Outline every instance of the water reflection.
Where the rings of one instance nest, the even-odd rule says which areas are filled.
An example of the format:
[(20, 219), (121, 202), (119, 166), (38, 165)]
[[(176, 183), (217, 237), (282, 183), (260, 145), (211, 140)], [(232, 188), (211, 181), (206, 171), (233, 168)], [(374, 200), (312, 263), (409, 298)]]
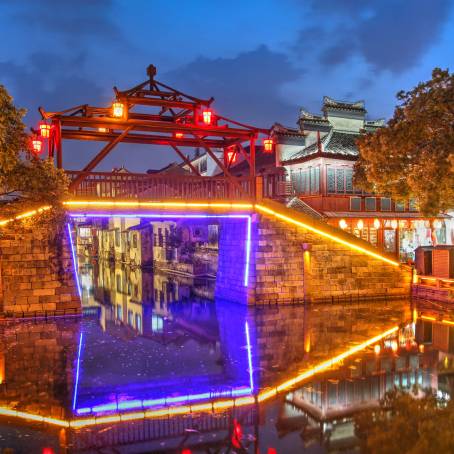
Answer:
[[(2, 417), (8, 428), (0, 429), (0, 436), (13, 430), (30, 432), (30, 428), (49, 431), (54, 445), (80, 452), (110, 446), (123, 452), (121, 446), (140, 446), (143, 451), (180, 452), (183, 447), (199, 452), (230, 449), (266, 452), (271, 447), (280, 452), (304, 451), (319, 446), (326, 452), (353, 448), (357, 443), (353, 429), (352, 417), (357, 411), (374, 406), (387, 390), (395, 386), (408, 389), (415, 384), (432, 388), (445, 397), (450, 397), (454, 374), (454, 315), (448, 310), (429, 303), (402, 301), (334, 305), (249, 307), (213, 300), (214, 283), (208, 274), (202, 276), (149, 262), (141, 266), (121, 260), (125, 257), (99, 247), (104, 241), (79, 232), (78, 253), (85, 317), (0, 324), (0, 406), (66, 420), (96, 414), (107, 415), (181, 402), (212, 400), (218, 396), (258, 395), (376, 336), (394, 326), (400, 326), (394, 333), (329, 368), (319, 371), (271, 400), (242, 407), (219, 410), (214, 414), (201, 413), (88, 427), (78, 430), (65, 429), (64, 436), (51, 428), (22, 419)], [(115, 232), (105, 242), (110, 251)], [(164, 256), (172, 260), (182, 254), (178, 253)]]

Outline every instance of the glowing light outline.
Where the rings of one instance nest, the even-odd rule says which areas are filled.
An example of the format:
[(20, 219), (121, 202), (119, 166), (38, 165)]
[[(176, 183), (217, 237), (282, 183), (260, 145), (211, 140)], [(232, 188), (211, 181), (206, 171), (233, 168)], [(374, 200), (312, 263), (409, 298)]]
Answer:
[(75, 278), (79, 296), (82, 300), (82, 293), (79, 280), (78, 269), (78, 265), (75, 251), (72, 236), (71, 227), (70, 223), (67, 223), (67, 228), (69, 236), (70, 246), (71, 250), (74, 269)]
[(81, 331), (79, 340), (79, 344), (77, 360), (76, 367), (76, 377), (74, 389), (73, 402), (73, 411), (74, 411), (76, 407), (77, 395), (78, 386), (79, 382), (80, 368), (80, 361), (81, 353), (83, 338), (83, 332)]
[(25, 218), (30, 217), (48, 210), (51, 209), (51, 206), (42, 206), (40, 208), (26, 212), (20, 214), (14, 217), (2, 220), (0, 220), (0, 227), (1, 227), (15, 220), (20, 220)]
[(324, 237), (348, 247), (363, 253), (372, 257), (383, 261), (394, 266), (400, 266), (400, 263), (390, 259), (386, 257), (343, 239), (339, 237), (327, 232), (300, 221), (292, 218), (283, 214), (259, 204), (255, 204), (255, 208), (260, 211), (269, 215), (272, 215), (286, 222), (297, 226), (302, 227)]
[[(107, 218), (111, 217), (140, 218), (160, 219), (161, 218), (169, 219), (182, 218), (196, 219), (221, 218), (246, 219), (247, 223), (247, 227), (245, 245), (245, 254), (244, 287), (247, 287), (249, 282), (250, 255), (251, 243), (251, 224), (252, 220), (250, 214), (184, 214), (176, 213), (166, 214), (144, 213), (114, 213), (116, 214), (108, 213), (77, 213), (71, 212), (67, 214), (72, 218), (85, 217), (95, 218), (98, 217)], [(79, 286), (79, 281), (77, 278), (77, 282)], [(71, 245), (72, 243), (72, 236), (71, 238)], [(81, 297), (80, 290), (79, 293)]]

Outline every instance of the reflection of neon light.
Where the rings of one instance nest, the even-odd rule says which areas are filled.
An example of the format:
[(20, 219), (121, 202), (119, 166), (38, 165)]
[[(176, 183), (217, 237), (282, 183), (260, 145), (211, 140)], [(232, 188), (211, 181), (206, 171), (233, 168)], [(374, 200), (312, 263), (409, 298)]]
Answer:
[(82, 344), (83, 336), (83, 332), (81, 332), (80, 335), (78, 352), (76, 370), (76, 377), (74, 390), (73, 403), (73, 409), (74, 411), (76, 407), (77, 393), (79, 380), (80, 366), (80, 360)]
[(77, 409), (76, 413), (80, 415), (91, 413), (103, 413), (111, 411), (130, 409), (137, 409), (139, 408), (144, 410), (151, 409), (154, 407), (162, 407), (166, 406), (170, 408), (171, 404), (184, 402), (186, 403), (190, 403), (203, 400), (207, 400), (222, 397), (232, 397), (243, 396), (251, 394), (253, 388), (241, 387), (226, 391), (186, 395), (156, 399), (123, 401), (118, 403), (114, 402), (105, 404), (97, 405), (93, 407), (86, 407)]
[[(12, 416), (28, 420), (33, 420), (45, 422), (56, 425), (78, 429), (84, 427), (117, 422), (141, 419), (167, 418), (176, 415), (192, 414), (202, 412), (210, 412), (254, 404), (256, 401), (254, 396), (250, 396), (241, 397), (234, 399), (220, 400), (192, 405), (176, 406), (129, 413), (104, 416), (81, 419), (76, 419), (68, 421), (45, 417), (39, 415), (21, 412), (0, 406), (0, 415)], [(288, 380), (280, 385), (262, 392), (258, 396), (258, 402), (262, 402), (276, 396), (279, 391), (286, 390), (299, 383), (306, 378), (309, 378), (335, 365), (341, 363), (341, 361), (392, 334), (399, 330), (398, 325), (330, 359), (319, 364), (307, 371), (290, 380)], [(252, 389), (245, 388), (249, 393)]]
[(78, 271), (78, 267), (76, 255), (73, 242), (71, 228), (70, 224), (68, 222), (67, 226), (69, 237), (70, 246), (71, 250), (74, 269), (75, 276), (79, 297), (82, 298), (82, 294), (79, 279)]
[(248, 323), (246, 320), (245, 325), (246, 339), (247, 343), (248, 363), (248, 369), (249, 375), (251, 392), (254, 388), (253, 377), (253, 373), (252, 360), (251, 347), (249, 329)]
[(374, 258), (378, 259), (395, 266), (400, 266), (400, 263), (387, 258), (379, 254), (348, 241), (341, 238), (324, 230), (321, 230), (310, 225), (297, 220), (261, 205), (257, 204), (256, 203), (255, 208), (260, 211), (267, 214), (272, 215), (288, 223), (304, 228), (324, 237), (358, 251), (366, 254)]
[[(222, 215), (200, 214), (178, 214), (180, 213), (169, 214), (139, 213), (118, 213), (114, 214), (110, 213), (93, 213), (69, 213), (69, 216), (73, 218), (83, 217), (98, 218), (109, 218), (114, 216), (128, 218), (146, 218), (155, 219), (164, 218), (168, 219), (181, 218), (199, 219), (214, 218), (247, 219), (247, 227), (245, 247), (245, 259), (244, 282), (244, 287), (248, 285), (251, 242), (251, 215), (245, 215), (234, 214)], [(72, 242), (71, 232), (70, 231), (71, 242)], [(77, 278), (78, 287), (79, 286), (79, 282)], [(73, 260), (75, 256), (73, 253)], [(81, 294), (80, 289), (79, 290), (79, 294)]]

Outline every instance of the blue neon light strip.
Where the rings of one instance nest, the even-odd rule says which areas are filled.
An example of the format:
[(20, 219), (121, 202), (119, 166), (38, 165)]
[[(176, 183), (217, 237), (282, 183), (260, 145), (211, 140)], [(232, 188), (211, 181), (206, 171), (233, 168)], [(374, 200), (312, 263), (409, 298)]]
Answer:
[(75, 277), (79, 298), (82, 298), (82, 294), (79, 280), (77, 260), (72, 237), (71, 225), (68, 222), (67, 227), (68, 232), (69, 236), (69, 239), (72, 256)]
[(79, 415), (93, 413), (104, 413), (117, 410), (144, 409), (158, 408), (172, 404), (185, 402), (186, 403), (190, 403), (222, 397), (234, 397), (250, 395), (252, 392), (252, 388), (246, 388), (236, 388), (227, 391), (186, 395), (149, 400), (136, 400), (116, 402), (93, 406), (94, 407), (85, 407), (77, 409), (76, 412)]
[(251, 392), (253, 391), (254, 387), (253, 376), (252, 355), (249, 330), (248, 322), (246, 320), (245, 325), (245, 329), (247, 346), (248, 364), (248, 368), (250, 383)]
[(83, 332), (80, 333), (77, 361), (76, 370), (76, 376), (74, 389), (73, 404), (73, 411), (75, 410), (76, 406), (77, 394), (79, 381), (80, 369), (80, 361), (82, 345), (83, 337)]
[[(222, 218), (247, 219), (247, 225), (245, 249), (245, 255), (244, 286), (248, 287), (251, 240), (251, 215), (246, 215), (232, 214), (228, 215), (190, 214), (156, 214), (142, 213), (126, 214), (120, 213), (116, 214), (110, 213), (69, 213), (69, 216), (73, 218), (88, 217), (98, 217), (107, 218), (111, 217), (140, 218), (151, 218), (155, 219), (164, 218), (168, 219), (183, 218), (193, 218), (197, 219), (216, 218)], [(80, 295), (81, 295), (78, 278), (77, 280)], [(75, 256), (73, 250), (73, 261)], [(70, 229), (68, 223), (68, 231)], [(71, 238), (71, 231), (70, 236)]]

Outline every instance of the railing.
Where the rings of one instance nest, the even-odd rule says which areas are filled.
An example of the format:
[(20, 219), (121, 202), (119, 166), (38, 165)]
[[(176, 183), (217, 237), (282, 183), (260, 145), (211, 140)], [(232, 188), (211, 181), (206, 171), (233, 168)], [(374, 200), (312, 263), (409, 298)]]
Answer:
[[(85, 178), (75, 187), (69, 190), (77, 197), (96, 198), (107, 198), (138, 199), (142, 198), (158, 200), (176, 199), (195, 200), (217, 199), (228, 200), (252, 200), (255, 196), (255, 180), (248, 177), (235, 177), (236, 185), (232, 180), (222, 177), (204, 177), (180, 175), (158, 175), (148, 174), (126, 173), (90, 172), (85, 174)], [(85, 173), (78, 171), (65, 171), (72, 181)]]
[(421, 285), (433, 287), (441, 289), (448, 289), (454, 291), (454, 279), (440, 278), (432, 276), (416, 275), (416, 283)]

